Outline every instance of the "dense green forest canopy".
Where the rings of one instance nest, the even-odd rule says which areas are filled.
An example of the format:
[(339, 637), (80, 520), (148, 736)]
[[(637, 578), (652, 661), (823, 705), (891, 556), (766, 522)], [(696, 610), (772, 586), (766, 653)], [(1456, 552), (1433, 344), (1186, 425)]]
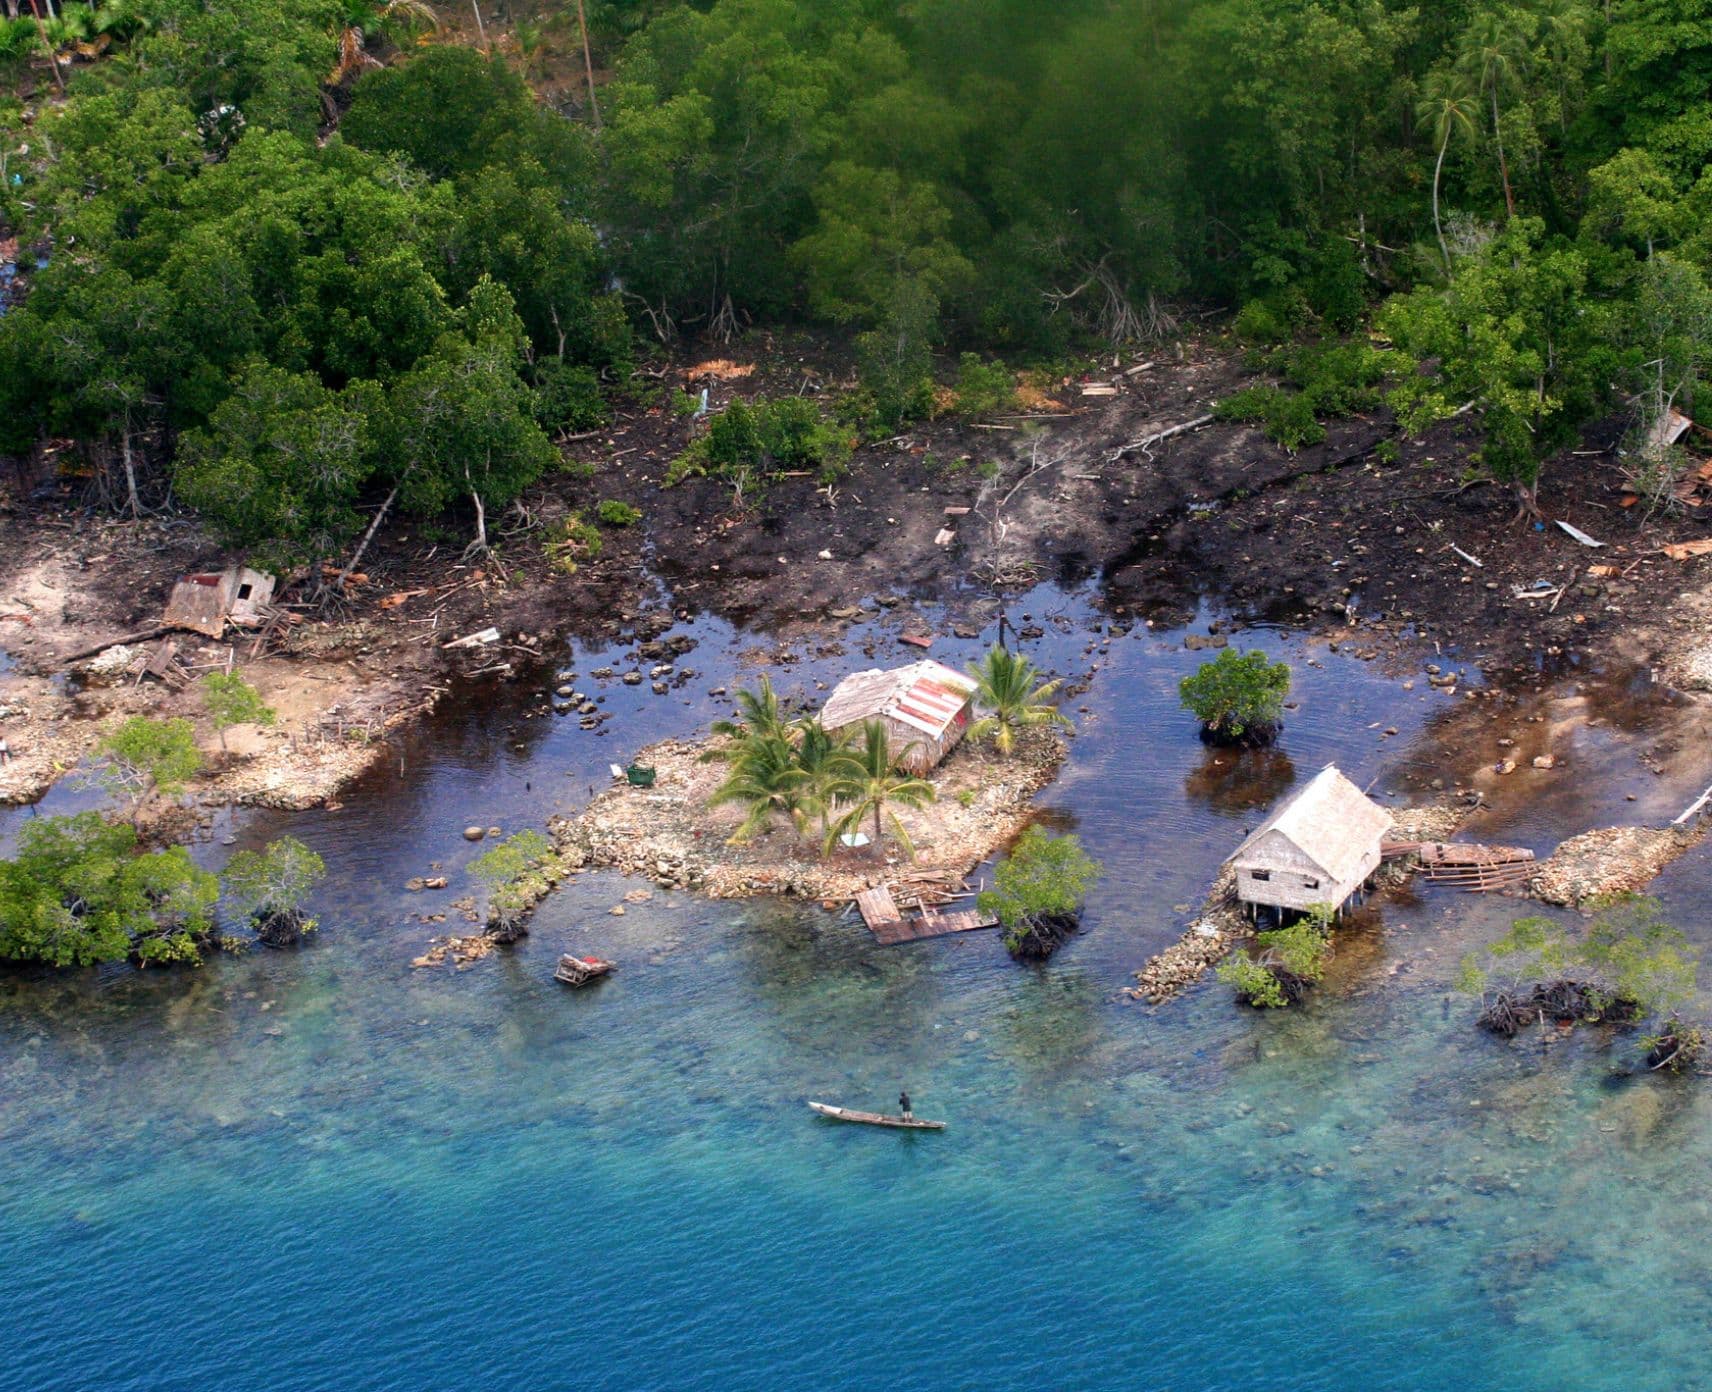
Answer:
[[(1184, 306), (1232, 309), (1242, 335), (1264, 343), (1375, 326), (1395, 350), (1393, 403), (1410, 426), (1473, 402), (1486, 429), (1485, 464), (1530, 497), (1542, 462), (1594, 414), (1627, 403), (1642, 424), (1692, 403), (1712, 326), (1707, 205), (1712, 196), (1712, 0), (1057, 0), (590, 0), (600, 110), (573, 84), (550, 106), (531, 92), (543, 48), (581, 57), (573, 7), (515, 23), (490, 55), (460, 44), (413, 0), (115, 0), (5, 21), (0, 56), (30, 99), (2, 113), (0, 217), (49, 257), (24, 304), (0, 318), (0, 448), (21, 453), (50, 432), (80, 440), (120, 504), (136, 509), (171, 485), (230, 538), (290, 560), (337, 552), (378, 497), (424, 512), (464, 499), (478, 520), (551, 467), (553, 431), (600, 419), (601, 395), (625, 390), (639, 343), (763, 322), (810, 321), (850, 332), (882, 416), (918, 411), (935, 347), (1054, 356), (1091, 343), (1169, 333)], [(100, 39), (101, 57), (65, 65), (63, 100), (44, 76), (48, 48), (72, 57)]]

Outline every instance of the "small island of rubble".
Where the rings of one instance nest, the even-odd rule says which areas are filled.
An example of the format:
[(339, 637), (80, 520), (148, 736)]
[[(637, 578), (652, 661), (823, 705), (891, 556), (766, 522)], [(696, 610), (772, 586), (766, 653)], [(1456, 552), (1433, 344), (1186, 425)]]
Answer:
[[(914, 897), (942, 898), (958, 889), (975, 866), (1016, 837), (1031, 819), (1034, 795), (1054, 779), (1068, 751), (1059, 716), (1044, 703), (1052, 687), (1034, 688), (1032, 668), (1027, 673), (1030, 718), (1004, 726), (1005, 739), (980, 737), (995, 732), (991, 715), (976, 716), (977, 682), (936, 663), (922, 662), (895, 671), (859, 673), (845, 680), (817, 716), (786, 722), (767, 687), (750, 700), (743, 723), (720, 722), (705, 740), (666, 740), (638, 751), (630, 767), (644, 776), (618, 779), (576, 816), (556, 820), (549, 826), (557, 847), (588, 867), (609, 867), (722, 899), (775, 894), (839, 903), (883, 883)], [(850, 798), (806, 796), (771, 815), (755, 816), (757, 798), (720, 798), (747, 741), (777, 740), (780, 754), (801, 750), (806, 736), (861, 757), (864, 745), (914, 791), (883, 802), (879, 837), (872, 807), (856, 823)]]

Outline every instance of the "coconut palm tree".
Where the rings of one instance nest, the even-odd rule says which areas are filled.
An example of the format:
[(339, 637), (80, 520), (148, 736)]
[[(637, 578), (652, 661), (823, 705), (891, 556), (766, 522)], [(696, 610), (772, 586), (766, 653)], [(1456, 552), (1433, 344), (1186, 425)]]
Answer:
[(779, 699), (767, 676), (763, 675), (755, 692), (740, 687), (733, 698), (739, 710), (736, 719), (714, 721), (710, 731), (733, 742), (730, 746), (712, 751), (702, 757), (711, 760), (732, 760), (740, 755), (743, 745), (753, 738), (777, 738), (789, 742), (793, 731), (791, 723), (784, 717)]
[(1432, 123), (1438, 148), (1432, 184), (1432, 210), (1436, 234), (1447, 275), (1451, 273), (1451, 262), (1440, 216), (1440, 193), (1442, 169), (1452, 135), (1459, 131), (1470, 137), (1474, 135), (1477, 95), (1470, 87), (1465, 76), (1456, 72), (1438, 71), (1428, 75), (1423, 95), (1416, 108), (1418, 120)]
[(1500, 92), (1517, 86), (1528, 57), (1526, 42), (1510, 17), (1493, 12), (1480, 15), (1470, 23), (1458, 60), (1458, 68), (1480, 94), (1489, 98), (1495, 144), (1508, 217), (1515, 217), (1515, 201), (1510, 182), (1501, 129)]
[(971, 665), (967, 670), (977, 683), (976, 704), (987, 712), (970, 725), (968, 737), (972, 742), (991, 737), (1001, 755), (1009, 757), (1019, 732), (1024, 728), (1055, 724), (1068, 726), (1072, 723), (1050, 701), (1063, 682), (1056, 680), (1037, 685), (1040, 674), (1029, 659), (995, 644), (980, 664)]
[(826, 730), (817, 717), (808, 717), (796, 723), (796, 766), (804, 773), (803, 799), (811, 814), (819, 817), (823, 834), (827, 827), (830, 802), (830, 781), (837, 768), (839, 756), (847, 750), (846, 741)]
[(776, 814), (783, 814), (800, 833), (814, 804), (807, 794), (808, 775), (798, 766), (796, 749), (782, 733), (746, 738), (734, 753), (730, 773), (709, 798), (710, 807), (736, 802), (747, 806), (748, 814), (729, 839), (731, 844), (741, 844), (760, 832)]
[(878, 855), (887, 823), (906, 856), (913, 859), (914, 848), (905, 828), (889, 807), (893, 804), (918, 808), (935, 800), (935, 789), (925, 780), (901, 772), (895, 767), (885, 726), (877, 720), (865, 723), (862, 743), (834, 754), (828, 780), (828, 790), (841, 812), (825, 833), (824, 849), (829, 854), (844, 836), (855, 833), (871, 815), (875, 850)]
[(335, 66), (327, 81), (334, 86), (367, 68), (382, 66), (368, 51), (370, 43), (397, 26), (410, 31), (423, 27), (439, 30), (439, 18), (427, 0), (345, 0), (336, 38), (337, 54)]

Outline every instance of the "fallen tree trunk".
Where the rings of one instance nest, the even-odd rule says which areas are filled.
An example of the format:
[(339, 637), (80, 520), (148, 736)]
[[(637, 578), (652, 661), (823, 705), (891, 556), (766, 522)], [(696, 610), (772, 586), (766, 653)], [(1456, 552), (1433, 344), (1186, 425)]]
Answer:
[(62, 663), (69, 664), (95, 655), (115, 646), (149, 641), (175, 631), (192, 631), (176, 625), (160, 625), (151, 629), (104, 640), (94, 645), (67, 655), (61, 659)]
[(1134, 452), (1147, 450), (1153, 445), (1178, 435), (1211, 423), (1216, 418), (1210, 413), (1154, 433), (1119, 447), (1109, 458), (1114, 462), (1121, 459)]

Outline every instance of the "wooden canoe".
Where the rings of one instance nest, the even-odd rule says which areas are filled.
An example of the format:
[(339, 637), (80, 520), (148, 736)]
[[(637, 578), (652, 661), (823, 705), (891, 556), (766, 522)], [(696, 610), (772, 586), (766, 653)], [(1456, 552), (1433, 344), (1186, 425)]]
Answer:
[(940, 1130), (945, 1128), (946, 1123), (942, 1121), (913, 1119), (849, 1109), (834, 1105), (811, 1101), (807, 1104), (817, 1113), (835, 1120), (901, 1129)]

